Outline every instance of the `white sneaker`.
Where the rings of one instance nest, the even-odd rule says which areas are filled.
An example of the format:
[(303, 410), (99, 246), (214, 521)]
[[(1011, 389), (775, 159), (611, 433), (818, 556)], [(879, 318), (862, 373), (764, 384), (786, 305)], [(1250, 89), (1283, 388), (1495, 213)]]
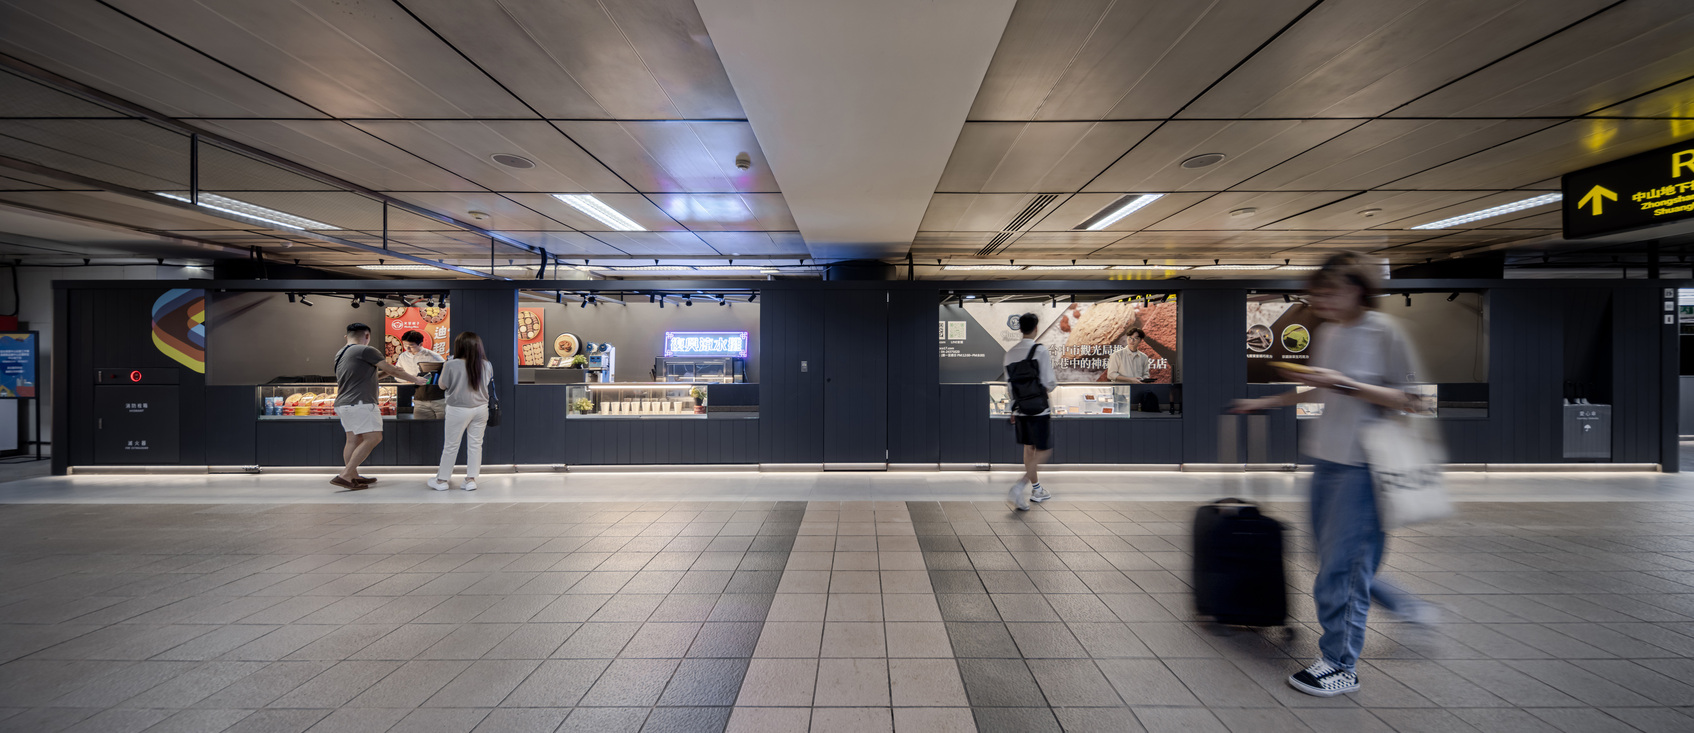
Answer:
[(1031, 493), (1029, 499), (1031, 502), (1040, 503), (1052, 498), (1052, 495), (1043, 487), (1037, 484)]
[(1010, 507), (1018, 511), (1028, 511), (1029, 507), (1029, 503), (1025, 495), (1025, 489), (1028, 484), (1026, 480), (1020, 479), (1013, 486), (1008, 493), (1007, 502)]
[(461, 487), (465, 491), (473, 491), (477, 490), (478, 486), (474, 478), (467, 478)]
[(432, 478), (427, 481), (427, 485), (431, 488), (437, 491), (444, 491), (448, 490), (452, 487), (449, 483), (438, 478)]

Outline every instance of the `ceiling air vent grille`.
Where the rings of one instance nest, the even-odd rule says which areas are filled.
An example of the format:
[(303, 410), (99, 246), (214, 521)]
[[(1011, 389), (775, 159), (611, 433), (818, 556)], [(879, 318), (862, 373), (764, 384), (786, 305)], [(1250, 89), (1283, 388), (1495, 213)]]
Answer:
[(1031, 222), (1049, 205), (1058, 198), (1058, 194), (1043, 194), (1037, 196), (977, 253), (980, 258), (990, 256), (1004, 249), (1016, 233)]

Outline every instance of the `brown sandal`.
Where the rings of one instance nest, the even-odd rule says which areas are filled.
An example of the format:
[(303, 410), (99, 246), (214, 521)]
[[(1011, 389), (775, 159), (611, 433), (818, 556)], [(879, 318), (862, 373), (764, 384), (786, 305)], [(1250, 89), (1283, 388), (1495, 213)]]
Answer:
[(350, 482), (338, 475), (331, 479), (330, 484), (352, 491), (357, 491), (367, 488), (367, 485), (356, 481)]
[(377, 478), (360, 476), (356, 476), (354, 481), (367, 485), (375, 484), (378, 480)]

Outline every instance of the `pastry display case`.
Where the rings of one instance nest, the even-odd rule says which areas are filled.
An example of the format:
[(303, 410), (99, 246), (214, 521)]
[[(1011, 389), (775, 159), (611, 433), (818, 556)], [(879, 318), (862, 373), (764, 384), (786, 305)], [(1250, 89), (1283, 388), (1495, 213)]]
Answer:
[[(1113, 419), (1169, 417), (1176, 417), (1171, 399), (1171, 385), (1089, 382), (1085, 383), (1062, 383), (1049, 395), (1052, 415), (1057, 418)], [(989, 384), (989, 417), (1004, 418), (1011, 414), (1009, 386), (1004, 383)]]
[[(336, 384), (332, 381), (264, 385), (257, 387), (260, 419), (335, 419), (334, 403), (338, 392)], [(379, 385), (378, 405), (384, 417), (396, 416), (398, 405), (398, 387), (392, 384)]]
[(571, 386), (567, 389), (568, 418), (685, 419), (706, 419), (709, 403), (708, 384), (619, 383), (597, 383)]

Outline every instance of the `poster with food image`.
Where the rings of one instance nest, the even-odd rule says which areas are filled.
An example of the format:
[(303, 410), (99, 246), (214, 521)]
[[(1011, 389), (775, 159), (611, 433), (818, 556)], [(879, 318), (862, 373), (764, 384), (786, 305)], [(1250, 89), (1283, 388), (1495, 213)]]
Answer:
[(519, 365), (524, 366), (545, 366), (547, 355), (547, 347), (544, 341), (544, 333), (545, 309), (540, 307), (529, 308), (525, 307), (518, 310), (517, 336), (519, 355)]
[(446, 358), (450, 350), (450, 322), (449, 309), (445, 307), (419, 307), (389, 306), (384, 308), (385, 323), (382, 348), (389, 363), (397, 363), (402, 350), (402, 336), (409, 331), (417, 331), (423, 335), (422, 347), (436, 352)]
[(1174, 295), (1156, 295), (1093, 303), (1011, 302), (992, 303), (984, 299), (941, 305), (939, 332), (942, 382), (951, 383), (972, 383), (1002, 380), (1005, 352), (1022, 338), (1016, 322), (1024, 312), (1038, 315), (1035, 341), (1048, 349), (1059, 382), (1108, 382), (1112, 356), (1130, 347), (1131, 331), (1139, 328), (1146, 336), (1137, 349), (1147, 357), (1151, 382), (1167, 384), (1177, 381), (1178, 305)]
[(1276, 363), (1309, 364), (1313, 354), (1313, 342), (1319, 321), (1301, 300), (1279, 294), (1249, 295), (1246, 307), (1246, 354), (1248, 362), (1248, 382), (1253, 383), (1277, 383), (1289, 380), (1274, 367)]

